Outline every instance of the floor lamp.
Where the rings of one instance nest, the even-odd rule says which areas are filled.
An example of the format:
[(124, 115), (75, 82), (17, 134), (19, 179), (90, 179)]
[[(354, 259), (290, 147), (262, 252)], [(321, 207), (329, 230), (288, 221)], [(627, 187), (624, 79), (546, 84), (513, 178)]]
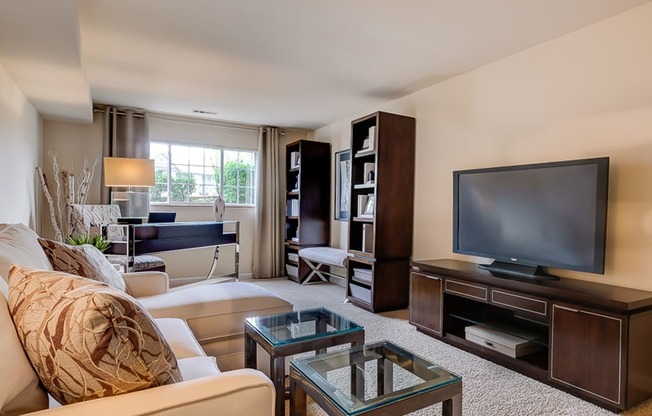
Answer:
[(121, 218), (147, 218), (149, 211), (149, 191), (135, 190), (132, 188), (142, 188), (155, 186), (154, 159), (121, 158), (115, 157), (103, 157), (104, 169), (104, 176), (105, 186), (112, 187), (127, 187), (128, 191), (118, 191), (116, 190), (111, 192), (111, 205), (119, 205)]

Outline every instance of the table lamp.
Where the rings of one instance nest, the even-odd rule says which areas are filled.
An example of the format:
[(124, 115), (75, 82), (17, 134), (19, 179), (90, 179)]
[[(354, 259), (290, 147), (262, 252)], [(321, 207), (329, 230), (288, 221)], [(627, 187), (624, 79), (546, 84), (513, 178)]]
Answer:
[(105, 186), (112, 187), (127, 187), (127, 191), (112, 190), (111, 195), (111, 205), (119, 205), (121, 218), (147, 218), (149, 211), (149, 191), (135, 190), (132, 188), (142, 188), (155, 186), (155, 172), (153, 159), (122, 158), (116, 157), (103, 157), (104, 169), (104, 178)]

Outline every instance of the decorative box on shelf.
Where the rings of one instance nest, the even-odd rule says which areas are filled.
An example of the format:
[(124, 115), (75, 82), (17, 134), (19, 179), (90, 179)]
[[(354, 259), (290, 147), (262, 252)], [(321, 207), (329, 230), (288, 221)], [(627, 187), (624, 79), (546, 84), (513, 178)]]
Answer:
[(517, 358), (539, 351), (542, 347), (528, 339), (532, 335), (525, 333), (521, 330), (514, 328), (509, 328), (489, 324), (479, 324), (465, 327), (465, 338), (470, 341), (495, 351), (513, 358)]
[(350, 286), (351, 296), (352, 296), (365, 302), (370, 303), (371, 303), (371, 290), (353, 283), (350, 283), (349, 286)]
[(288, 276), (296, 278), (298, 275), (298, 269), (296, 266), (292, 266), (288, 264), (286, 264), (286, 271)]
[(370, 285), (372, 284), (372, 271), (369, 269), (358, 268), (354, 268), (353, 273), (352, 280), (365, 284)]

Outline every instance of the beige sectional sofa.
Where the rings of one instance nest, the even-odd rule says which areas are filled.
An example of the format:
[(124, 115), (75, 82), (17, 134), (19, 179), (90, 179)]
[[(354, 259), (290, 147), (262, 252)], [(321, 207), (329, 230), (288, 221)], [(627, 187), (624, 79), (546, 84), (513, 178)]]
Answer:
[[(123, 275), (129, 291), (154, 316), (157, 325), (174, 352), (183, 378), (183, 382), (46, 410), (46, 414), (87, 415), (152, 415), (156, 414), (175, 415), (210, 414), (231, 415), (269, 415), (273, 413), (274, 389), (269, 379), (257, 370), (243, 369), (243, 321), (245, 317), (292, 311), (292, 305), (268, 291), (250, 283), (238, 282), (204, 286), (169, 291), (167, 274), (142, 272)], [(22, 224), (0, 224), (0, 288), (4, 296), (0, 296), (0, 414), (9, 416), (28, 413), (48, 407), (47, 396), (25, 354), (12, 322), (7, 305), (7, 282), (9, 266), (14, 263), (35, 269), (52, 270), (50, 265), (37, 240), (37, 234)]]

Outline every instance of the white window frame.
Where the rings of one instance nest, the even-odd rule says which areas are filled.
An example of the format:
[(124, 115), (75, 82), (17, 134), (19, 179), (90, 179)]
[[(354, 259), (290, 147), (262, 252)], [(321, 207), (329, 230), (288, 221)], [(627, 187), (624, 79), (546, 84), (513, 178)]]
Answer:
[(222, 179), (219, 188), (220, 195), (224, 196), (224, 152), (227, 151), (249, 153), (253, 155), (254, 163), (252, 175), (253, 176), (252, 195), (253, 202), (251, 204), (226, 202), (226, 206), (239, 207), (253, 207), (256, 205), (257, 189), (257, 182), (256, 178), (258, 167), (258, 152), (248, 148), (240, 148), (212, 145), (201, 143), (194, 143), (182, 141), (158, 140), (150, 140), (150, 144), (155, 143), (161, 145), (166, 145), (168, 149), (167, 178), (168, 178), (167, 185), (168, 202), (156, 201), (150, 201), (150, 205), (173, 206), (213, 206), (211, 201), (192, 202), (188, 201), (170, 201), (171, 190), (172, 158), (171, 146), (198, 147), (219, 151), (220, 159), (221, 177)]

